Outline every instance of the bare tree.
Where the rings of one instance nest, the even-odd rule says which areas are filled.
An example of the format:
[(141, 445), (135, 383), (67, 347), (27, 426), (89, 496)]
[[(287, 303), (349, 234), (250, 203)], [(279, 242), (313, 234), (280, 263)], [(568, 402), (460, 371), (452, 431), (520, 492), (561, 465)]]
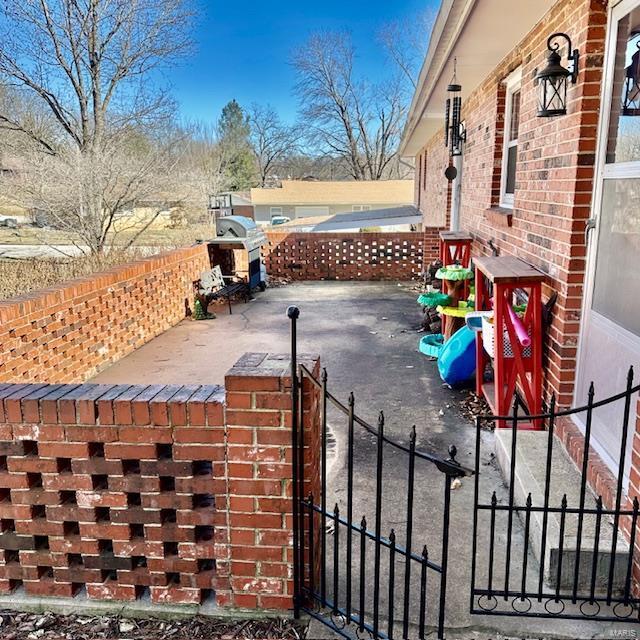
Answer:
[(386, 51), (388, 56), (401, 73), (404, 78), (410, 85), (413, 91), (417, 88), (418, 78), (422, 62), (425, 56), (428, 43), (435, 19), (434, 10), (428, 10), (410, 18), (393, 20), (383, 25), (378, 34), (378, 39)]
[(211, 195), (215, 195), (228, 188), (228, 181), (225, 169), (227, 164), (226, 149), (219, 143), (216, 126), (206, 124), (202, 122), (193, 122), (187, 126), (188, 139), (184, 156), (180, 164), (182, 184), (187, 185), (190, 192), (200, 205), (206, 206)]
[[(28, 111), (11, 108), (10, 101), (0, 101), (0, 128), (11, 131), (22, 143), (31, 168), (24, 176), (56, 177), (65, 186), (75, 185), (66, 196), (45, 184), (41, 190), (42, 205), (63, 224), (63, 220), (72, 220), (83, 229), (83, 238), (92, 252), (102, 253), (119, 211), (131, 201), (145, 197), (152, 168), (164, 164), (164, 160), (152, 161), (151, 152), (158, 153), (156, 142), (150, 143), (149, 128), (168, 122), (171, 106), (165, 93), (148, 87), (149, 73), (167, 61), (174, 61), (189, 45), (190, 11), (185, 0), (22, 0), (3, 3), (0, 12), (0, 80), (15, 89), (15, 95), (38, 106), (38, 113), (46, 114), (46, 123), (35, 122)], [(37, 190), (35, 183), (30, 190), (34, 198)], [(145, 132), (136, 140), (135, 131)]]
[[(9, 187), (15, 199), (31, 210), (36, 211), (55, 227), (68, 232), (71, 239), (85, 253), (101, 254), (108, 244), (128, 249), (147, 231), (160, 215), (182, 205), (184, 198), (178, 169), (182, 156), (182, 140), (178, 133), (167, 132), (167, 137), (156, 139), (146, 137), (137, 132), (123, 133), (118, 141), (87, 154), (72, 146), (58, 150), (55, 155), (40, 152), (39, 148), (23, 149), (21, 171), (1, 179), (5, 188)], [(93, 198), (100, 200), (100, 208), (92, 209), (86, 205)]]
[(293, 57), (293, 64), (297, 74), (296, 91), (300, 101), (302, 116), (316, 153), (325, 153), (342, 158), (349, 168), (351, 176), (356, 180), (378, 180), (388, 177), (394, 165), (406, 110), (406, 98), (401, 81), (396, 77), (377, 83), (370, 83), (357, 78), (354, 69), (354, 50), (349, 33), (343, 32), (320, 32), (312, 35), (304, 46), (296, 51)]
[(249, 113), (250, 135), (250, 144), (255, 157), (259, 173), (260, 187), (266, 187), (269, 177), (277, 167), (281, 167), (285, 160), (296, 154), (299, 148), (298, 141), (300, 137), (298, 128), (285, 125), (280, 119), (274, 108), (269, 105), (265, 106), (253, 103)]

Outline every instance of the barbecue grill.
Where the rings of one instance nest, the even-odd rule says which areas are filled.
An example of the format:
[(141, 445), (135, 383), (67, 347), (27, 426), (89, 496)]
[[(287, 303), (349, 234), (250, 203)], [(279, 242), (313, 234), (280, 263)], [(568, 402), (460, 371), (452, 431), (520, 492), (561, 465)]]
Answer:
[(219, 264), (224, 273), (235, 273), (242, 276), (246, 276), (250, 289), (260, 286), (262, 289), (265, 285), (261, 270), (260, 247), (267, 242), (266, 234), (260, 230), (252, 219), (242, 216), (225, 216), (216, 220), (216, 238), (208, 241), (210, 258), (212, 266)]

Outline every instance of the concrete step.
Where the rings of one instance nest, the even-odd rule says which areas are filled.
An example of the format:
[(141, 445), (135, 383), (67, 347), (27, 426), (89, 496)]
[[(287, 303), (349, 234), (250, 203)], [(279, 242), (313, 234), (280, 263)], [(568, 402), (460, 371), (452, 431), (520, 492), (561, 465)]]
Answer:
[[(533, 507), (544, 505), (544, 496), (548, 433), (540, 431), (519, 431), (517, 435), (514, 487), (514, 502), (523, 507), (530, 492)], [(580, 504), (580, 472), (559, 441), (554, 437), (553, 442), (549, 505), (553, 507), (560, 507), (563, 495), (567, 494), (567, 508), (578, 508)], [(566, 514), (560, 589), (569, 589), (573, 586), (577, 552), (578, 514)], [(596, 514), (585, 514), (583, 520), (582, 540), (579, 564), (578, 585), (581, 591), (588, 590), (591, 583), (596, 523)], [(597, 556), (596, 583), (596, 593), (606, 591), (611, 559), (613, 520), (612, 516), (602, 516)], [(555, 589), (557, 585), (557, 570), (559, 553), (560, 513), (548, 513), (545, 562), (544, 570), (548, 587)], [(498, 429), (496, 433), (496, 455), (498, 463), (507, 484), (510, 476), (512, 434), (511, 429)], [(619, 592), (623, 589), (626, 576), (629, 546), (619, 533), (614, 555), (615, 568), (613, 584), (614, 592)], [(542, 542), (543, 512), (531, 512), (529, 543), (534, 556), (540, 561)], [(587, 485), (585, 507), (596, 509), (596, 497)], [(520, 517), (524, 522), (524, 513), (520, 511)]]

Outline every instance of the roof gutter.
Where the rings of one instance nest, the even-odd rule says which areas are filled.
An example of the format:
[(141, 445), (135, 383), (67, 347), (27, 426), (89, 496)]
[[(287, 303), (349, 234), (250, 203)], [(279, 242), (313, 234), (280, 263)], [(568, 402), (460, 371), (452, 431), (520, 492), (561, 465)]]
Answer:
[(400, 146), (400, 156), (415, 156), (424, 145), (444, 124), (444, 107), (447, 95), (446, 88), (453, 74), (453, 61), (457, 57), (457, 78), (462, 87), (463, 101), (492, 73), (504, 58), (517, 48), (526, 36), (559, 0), (443, 0), (433, 30), (428, 49), (411, 106)]
[[(431, 35), (426, 56), (422, 66), (418, 81), (418, 87), (413, 97), (403, 135), (400, 148), (400, 156), (407, 156), (415, 154), (406, 152), (408, 143), (417, 125), (424, 114), (431, 94), (444, 69), (449, 61), (449, 55), (466, 20), (473, 6), (477, 0), (443, 0), (437, 15)], [(444, 109), (439, 115), (444, 119)]]

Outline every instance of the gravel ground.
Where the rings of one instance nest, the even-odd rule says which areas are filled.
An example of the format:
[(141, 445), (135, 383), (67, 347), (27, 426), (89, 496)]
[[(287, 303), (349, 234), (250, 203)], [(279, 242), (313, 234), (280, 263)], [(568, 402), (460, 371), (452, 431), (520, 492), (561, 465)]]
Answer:
[(241, 620), (235, 621), (201, 617), (168, 621), (149, 619), (141, 620), (125, 619), (115, 616), (88, 617), (84, 616), (65, 616), (48, 613), (42, 614), (35, 614), (0, 611), (0, 639), (5, 640), (209, 640), (243, 639), (296, 640), (305, 638), (306, 626), (284, 619)]

